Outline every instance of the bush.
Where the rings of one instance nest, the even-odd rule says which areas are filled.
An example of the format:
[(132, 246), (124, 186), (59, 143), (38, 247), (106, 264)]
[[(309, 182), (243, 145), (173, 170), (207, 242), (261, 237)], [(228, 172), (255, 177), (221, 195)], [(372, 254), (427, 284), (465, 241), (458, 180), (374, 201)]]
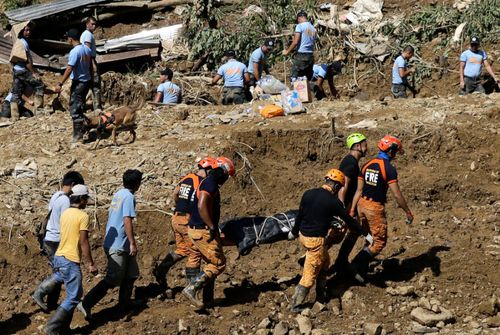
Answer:
[(4, 6), (5, 10), (10, 10), (28, 6), (39, 3), (38, 2), (38, 0), (4, 0)]

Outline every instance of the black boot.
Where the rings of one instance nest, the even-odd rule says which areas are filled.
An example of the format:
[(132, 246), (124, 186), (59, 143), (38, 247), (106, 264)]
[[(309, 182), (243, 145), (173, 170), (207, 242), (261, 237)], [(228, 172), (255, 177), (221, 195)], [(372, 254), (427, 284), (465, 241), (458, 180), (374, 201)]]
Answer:
[(214, 296), (215, 282), (215, 278), (213, 279), (208, 279), (207, 283), (203, 289), (203, 303), (205, 308), (209, 308), (213, 306), (214, 302)]
[(187, 286), (182, 292), (184, 296), (188, 298), (194, 306), (200, 309), (204, 308), (203, 302), (198, 298), (198, 294), (201, 290), (207, 283), (210, 279), (206, 273), (202, 271), (195, 279), (192, 283)]
[[(57, 305), (57, 299), (58, 301), (60, 290), (61, 284), (58, 282), (51, 276), (38, 285), (32, 296), (31, 296), (40, 308), (46, 313), (50, 311), (48, 304), (49, 304), (49, 300), (46, 304), (44, 301), (45, 296), (52, 295), (52, 302), (55, 299)], [(59, 292), (55, 292), (58, 286)], [(57, 297), (55, 298), (53, 296), (57, 293)]]
[(351, 264), (351, 272), (354, 278), (361, 284), (365, 284), (366, 280), (366, 276), (368, 272), (369, 264), (370, 261), (373, 257), (371, 253), (365, 248), (359, 252), (353, 260)]
[(120, 309), (125, 310), (127, 310), (136, 306), (140, 304), (140, 302), (136, 300), (132, 300), (131, 298), (133, 291), (135, 279), (127, 279), (129, 280), (124, 280), (122, 284), (120, 285), (119, 294), (119, 305)]
[(341, 246), (339, 252), (338, 256), (334, 264), (328, 271), (329, 274), (337, 273), (339, 274), (343, 273), (348, 272), (349, 268), (349, 263), (348, 259), (350, 254), (356, 243), (356, 238), (351, 237), (348, 235), (343, 241)]
[(73, 121), (73, 130), (72, 143), (82, 142), (83, 141), (84, 129), (84, 123), (80, 121)]
[(174, 253), (168, 253), (166, 256), (158, 266), (157, 265), (153, 271), (153, 274), (158, 284), (163, 287), (167, 287), (167, 283), (166, 276), (171, 267), (176, 263), (184, 257)]
[(295, 313), (300, 313), (303, 309), (302, 304), (304, 303), (305, 299), (309, 292), (310, 288), (307, 288), (299, 284), (298, 284), (295, 289), (295, 293), (292, 297), (291, 306), (291, 311)]
[(48, 293), (47, 298), (47, 306), (49, 310), (56, 310), (58, 306), (58, 301), (60, 296), (62, 284), (60, 283), (58, 283), (51, 292)]
[(91, 308), (97, 304), (106, 294), (109, 288), (112, 288), (104, 281), (106, 280), (101, 280), (95, 287), (91, 289), (91, 290), (77, 306), (77, 308), (84, 316), (87, 321), (92, 320), (91, 312)]
[(327, 275), (326, 271), (321, 271), (318, 276), (316, 282), (316, 301), (323, 303), (327, 302)]
[(55, 313), (48, 322), (44, 330), (45, 334), (50, 335), (54, 335), (67, 334), (69, 330), (69, 324), (71, 323), (72, 315), (73, 313), (67, 311), (61, 307), (58, 307)]
[(200, 268), (190, 268), (186, 267), (185, 269), (186, 279), (187, 284), (185, 285), (189, 285), (194, 282), (194, 281), (199, 274), (200, 272)]

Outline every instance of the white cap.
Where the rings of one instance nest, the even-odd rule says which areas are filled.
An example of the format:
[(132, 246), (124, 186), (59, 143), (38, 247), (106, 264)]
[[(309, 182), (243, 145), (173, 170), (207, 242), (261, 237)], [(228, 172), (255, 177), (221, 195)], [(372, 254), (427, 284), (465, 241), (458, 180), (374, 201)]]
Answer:
[(89, 191), (87, 187), (87, 186), (80, 184), (76, 184), (78, 185), (74, 185), (71, 190), (72, 191), (71, 195), (74, 196), (83, 196), (85, 195), (90, 197)]

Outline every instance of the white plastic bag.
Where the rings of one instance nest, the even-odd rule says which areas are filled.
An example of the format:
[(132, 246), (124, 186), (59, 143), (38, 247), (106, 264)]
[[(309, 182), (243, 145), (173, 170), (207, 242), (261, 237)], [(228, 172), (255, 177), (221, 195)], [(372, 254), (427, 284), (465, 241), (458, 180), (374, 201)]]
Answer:
[(287, 86), (274, 77), (270, 75), (266, 75), (261, 78), (257, 83), (258, 86), (261, 87), (264, 92), (264, 93), (271, 94), (278, 94), (283, 91), (288, 89)]

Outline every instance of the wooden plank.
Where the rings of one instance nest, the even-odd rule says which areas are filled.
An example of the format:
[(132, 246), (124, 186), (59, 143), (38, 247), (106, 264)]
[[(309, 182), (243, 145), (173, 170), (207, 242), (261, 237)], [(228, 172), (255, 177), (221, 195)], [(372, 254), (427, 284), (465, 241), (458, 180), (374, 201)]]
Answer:
[(104, 54), (102, 55), (97, 55), (96, 60), (98, 64), (102, 64), (116, 61), (130, 59), (140, 57), (148, 56), (155, 57), (159, 57), (159, 48), (148, 48), (150, 49), (137, 50), (124, 52)]
[(123, 2), (114, 2), (102, 4), (100, 4), (96, 7), (108, 7), (112, 8), (129, 7), (147, 7), (148, 5), (151, 1), (125, 1)]

